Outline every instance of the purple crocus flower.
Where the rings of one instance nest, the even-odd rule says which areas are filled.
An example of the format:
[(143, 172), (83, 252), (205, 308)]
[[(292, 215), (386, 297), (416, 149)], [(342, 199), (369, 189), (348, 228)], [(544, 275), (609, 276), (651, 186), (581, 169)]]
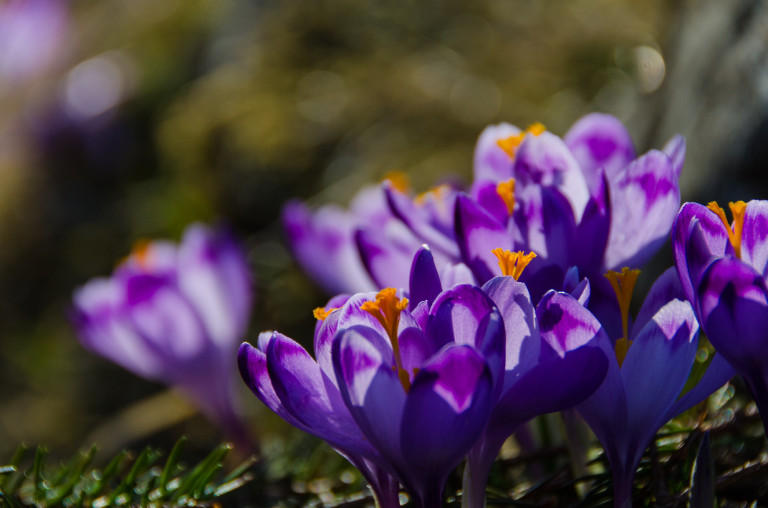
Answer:
[(461, 252), (461, 260), (471, 268), (478, 281), (483, 282), (500, 273), (491, 249), (497, 248), (535, 252), (537, 256), (523, 277), (537, 300), (548, 288), (561, 288), (567, 270), (574, 266), (591, 280), (594, 291), (603, 294), (608, 287), (601, 279), (601, 273), (624, 266), (641, 266), (666, 240), (680, 202), (678, 181), (684, 157), (685, 145), (682, 136), (674, 137), (662, 151), (652, 150), (637, 158), (630, 137), (620, 121), (610, 115), (590, 114), (577, 121), (562, 140), (536, 123), (524, 132), (508, 124), (489, 127), (481, 135), (475, 152), (475, 179), (470, 196), (458, 196), (456, 210), (456, 236)]
[(675, 258), (682, 284), (694, 303), (702, 326), (713, 346), (744, 379), (752, 394), (768, 431), (768, 357), (766, 353), (766, 331), (768, 323), (768, 289), (766, 278), (768, 271), (768, 201), (753, 200), (748, 203), (741, 202), (729, 203), (733, 221), (728, 222), (725, 212), (714, 202), (705, 207), (695, 203), (686, 203), (681, 209), (674, 229), (673, 242)]
[(439, 507), (447, 476), (466, 455), (486, 426), (504, 369), (504, 328), (499, 311), (480, 289), (466, 284), (436, 294), (430, 308), (425, 300), (412, 308), (391, 287), (377, 293), (364, 293), (331, 301), (328, 308), (315, 310), (320, 319), (315, 334), (315, 361), (296, 343), (278, 333), (260, 336), (258, 349), (243, 343), (239, 357), (241, 375), (262, 402), (290, 423), (329, 442), (361, 470), (371, 484), (381, 506), (397, 506), (397, 481), (406, 487), (417, 506)]
[(415, 253), (425, 242), (432, 247), (443, 280), (448, 284), (476, 282), (468, 268), (460, 263), (459, 251), (454, 236), (454, 204), (458, 191), (454, 185), (442, 185), (416, 196), (411, 195), (406, 176), (392, 172), (380, 186), (363, 188), (354, 198), (348, 211), (332, 205), (322, 207), (313, 213), (301, 202), (291, 202), (283, 209), (283, 222), (292, 251), (302, 268), (329, 293), (369, 291), (384, 287), (407, 288), (409, 269)]
[[(301, 266), (321, 287), (331, 294), (371, 291), (383, 287), (406, 288), (408, 271), (414, 253), (422, 243), (390, 210), (383, 187), (365, 187), (354, 197), (348, 211), (333, 205), (325, 205), (313, 213), (302, 203), (295, 201), (287, 203), (283, 211), (283, 224), (294, 255)], [(403, 188), (403, 180), (390, 176), (400, 182), (398, 187)]]
[[(503, 275), (492, 279), (483, 286), (482, 291), (497, 305), (503, 320), (506, 333), (504, 370), (496, 393), (494, 407), (487, 426), (476, 443), (469, 452), (464, 481), (462, 504), (467, 507), (484, 507), (486, 485), (490, 469), (503, 443), (519, 426), (538, 415), (571, 408), (593, 393), (604, 379), (608, 363), (605, 352), (597, 343), (598, 331), (585, 328), (582, 322), (595, 319), (581, 302), (569, 294), (550, 291), (542, 299), (538, 307), (534, 307), (526, 286), (517, 280), (534, 255), (496, 251)], [(430, 250), (425, 247), (417, 254), (411, 273), (411, 303), (418, 301), (432, 305), (440, 283)], [(574, 287), (574, 293), (583, 299), (589, 298), (589, 283), (585, 280)]]
[(690, 303), (683, 300), (684, 295), (674, 268), (668, 269), (653, 285), (632, 326), (628, 310), (633, 287), (639, 271), (624, 269), (621, 273), (609, 272), (607, 276), (615, 290), (621, 310), (623, 335), (617, 339), (610, 338), (595, 318), (582, 321), (583, 332), (598, 334), (609, 360), (608, 371), (604, 381), (594, 394), (576, 407), (602, 444), (611, 469), (614, 482), (615, 507), (631, 507), (631, 492), (635, 472), (644, 451), (657, 431), (670, 419), (705, 399), (729, 379), (728, 367), (716, 356), (699, 382), (689, 391), (681, 396), (697, 354), (699, 326)]
[(235, 352), (246, 331), (252, 300), (252, 283), (244, 255), (227, 232), (210, 230), (200, 224), (187, 227), (180, 245), (165, 241), (143, 242), (123, 261), (110, 278), (94, 279), (75, 291), (73, 319), (81, 342), (88, 349), (109, 359), (140, 376), (178, 387), (194, 401), (208, 417), (218, 424), (240, 444), (248, 444), (247, 434), (237, 414)]

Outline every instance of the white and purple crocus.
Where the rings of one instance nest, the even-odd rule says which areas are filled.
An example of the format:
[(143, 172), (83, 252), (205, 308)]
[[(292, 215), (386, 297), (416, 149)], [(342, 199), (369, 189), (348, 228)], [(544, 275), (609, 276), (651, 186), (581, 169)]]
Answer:
[(431, 308), (424, 302), (413, 308), (392, 289), (332, 299), (327, 308), (314, 311), (318, 321), (314, 339), (315, 360), (297, 343), (278, 332), (260, 334), (258, 347), (242, 344), (239, 356), (240, 373), (248, 386), (271, 409), (293, 425), (327, 441), (360, 470), (372, 486), (380, 507), (398, 507), (398, 484), (402, 482), (418, 507), (439, 507), (447, 476), (460, 463), (486, 426), (504, 370), (505, 329), (499, 311), (479, 288), (465, 285), (440, 293)]
[(414, 258), (409, 278), (410, 300), (396, 297), (396, 289), (333, 298), (325, 309), (316, 309), (315, 360), (297, 343), (278, 333), (263, 333), (256, 348), (244, 343), (240, 351), (240, 370), (247, 384), (268, 407), (297, 427), (324, 439), (357, 466), (369, 481), (381, 506), (397, 506), (397, 484), (402, 483), (419, 506), (438, 507), (448, 474), (468, 455), (464, 500), (465, 506), (482, 506), (489, 469), (503, 442), (518, 426), (536, 415), (571, 407), (589, 396), (605, 377), (607, 361), (603, 350), (577, 326), (586, 310), (574, 296), (551, 291), (535, 309), (524, 284), (515, 281), (525, 263), (507, 265), (514, 271), (491, 281), (483, 289), (462, 283), (444, 291), (431, 249), (422, 246)]
[(577, 121), (562, 139), (536, 124), (523, 131), (511, 125), (501, 124), (487, 128), (481, 135), (477, 145), (474, 164), (475, 178), (470, 195), (461, 195), (456, 201), (455, 226), (462, 259), (480, 283), (499, 274), (492, 248), (535, 252), (537, 256), (521, 278), (528, 286), (535, 301), (550, 288), (564, 288), (566, 273), (577, 266), (579, 275), (588, 277), (592, 285), (590, 307), (612, 332), (618, 332), (620, 325), (612, 292), (602, 275), (609, 270), (618, 270), (625, 266), (639, 267), (649, 259), (667, 239), (680, 203), (679, 179), (685, 154), (685, 142), (680, 135), (669, 141), (663, 151), (653, 150), (637, 157), (630, 136), (620, 121), (609, 115), (593, 113)]
[[(464, 477), (462, 507), (481, 508), (485, 505), (485, 492), (490, 469), (504, 442), (518, 427), (537, 415), (571, 408), (593, 393), (604, 379), (608, 363), (605, 353), (598, 343), (597, 330), (585, 329), (583, 321), (594, 318), (582, 304), (589, 293), (589, 284), (586, 279), (574, 287), (574, 295), (550, 290), (535, 307), (526, 286), (517, 280), (534, 257), (531, 253), (496, 251), (502, 275), (491, 279), (482, 287), (482, 291), (498, 308), (504, 323), (505, 337), (503, 375), (496, 387), (495, 402), (486, 427), (468, 454)], [(440, 278), (430, 250), (424, 246), (416, 255), (410, 275), (411, 299), (434, 306), (441, 298)]]
[(576, 407), (602, 444), (612, 472), (616, 508), (625, 508), (631, 506), (632, 487), (636, 469), (645, 450), (657, 432), (667, 421), (705, 399), (730, 379), (733, 371), (717, 354), (699, 381), (686, 393), (682, 393), (696, 359), (699, 327), (692, 307), (685, 297), (674, 268), (670, 268), (655, 282), (633, 322), (629, 313), (629, 304), (639, 271), (625, 269), (620, 272), (610, 272), (606, 275), (614, 289), (621, 311), (622, 332), (621, 336), (610, 336), (595, 318), (586, 319), (581, 322), (584, 332), (600, 336), (597, 343), (604, 347), (609, 360), (607, 376), (596, 392)]
[(178, 387), (212, 420), (240, 445), (251, 446), (237, 410), (237, 386), (236, 351), (246, 332), (252, 301), (252, 282), (244, 255), (227, 231), (209, 229), (199, 224), (187, 227), (180, 245), (165, 241), (141, 242), (116, 269), (111, 277), (94, 279), (74, 292), (73, 319), (81, 342), (86, 348), (145, 378)]
[(768, 432), (768, 280), (768, 200), (753, 200), (746, 203), (741, 201), (728, 204), (733, 219), (729, 222), (725, 212), (715, 201), (706, 206), (695, 203), (686, 203), (681, 209), (673, 231), (673, 245), (675, 260), (683, 287), (694, 304), (702, 326), (713, 346), (744, 379), (752, 394)]

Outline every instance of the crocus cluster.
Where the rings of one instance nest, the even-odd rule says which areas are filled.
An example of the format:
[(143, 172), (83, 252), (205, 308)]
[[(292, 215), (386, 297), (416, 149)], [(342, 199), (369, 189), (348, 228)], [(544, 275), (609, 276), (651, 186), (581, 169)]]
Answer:
[[(638, 157), (626, 128), (614, 117), (603, 114), (590, 114), (576, 122), (562, 139), (536, 123), (524, 131), (507, 123), (489, 127), (479, 136), (474, 158), (474, 180), (467, 194), (454, 186), (444, 185), (414, 197), (398, 179), (389, 179), (380, 185), (378, 194), (370, 187), (354, 200), (350, 212), (326, 206), (313, 215), (305, 206), (294, 203), (285, 209), (284, 220), (289, 239), (299, 263), (328, 290), (352, 292), (369, 287), (407, 287), (406, 274), (413, 255), (423, 242), (431, 246), (441, 278), (448, 285), (464, 282), (481, 285), (501, 273), (493, 249), (534, 252), (536, 256), (522, 278), (536, 302), (550, 289), (565, 289), (565, 276), (573, 266), (593, 284), (590, 307), (614, 334), (621, 328), (612, 290), (602, 276), (605, 271), (641, 267), (666, 240), (680, 204), (679, 180), (685, 153), (685, 141), (680, 135), (671, 139), (662, 151), (652, 150)], [(337, 267), (341, 270), (323, 270), (318, 267)]]
[[(536, 415), (575, 407), (603, 445), (614, 478), (615, 506), (630, 506), (633, 478), (642, 454), (658, 430), (673, 417), (705, 399), (733, 375), (729, 360), (745, 375), (760, 404), (768, 404), (765, 372), (755, 362), (759, 324), (741, 319), (750, 309), (768, 307), (764, 270), (768, 256), (757, 222), (768, 207), (751, 203), (752, 222), (743, 219), (745, 206), (738, 205), (732, 227), (720, 211), (685, 205), (675, 227), (676, 269), (667, 270), (655, 283), (633, 320), (629, 304), (640, 268), (668, 238), (680, 205), (679, 179), (685, 155), (684, 138), (676, 136), (662, 149), (637, 155), (624, 125), (610, 115), (591, 114), (578, 121), (562, 139), (536, 123), (525, 130), (506, 124), (488, 127), (480, 136), (474, 158), (474, 181), (467, 192), (447, 184), (415, 197), (401, 179), (388, 179), (377, 188), (366, 188), (354, 201), (350, 212), (326, 206), (313, 214), (304, 204), (292, 203), (284, 211), (284, 221), (297, 261), (326, 288), (341, 292), (390, 286), (385, 292), (339, 297), (315, 315), (322, 320), (315, 333), (316, 363), (302, 349), (303, 367), (272, 351), (280, 334), (262, 336), (257, 349), (245, 344), (240, 353), (241, 374), (264, 403), (295, 425), (324, 438), (363, 470), (380, 499), (392, 499), (391, 489), (402, 483), (422, 507), (437, 502), (447, 473), (466, 455), (463, 506), (483, 507), (489, 470), (505, 438)], [(474, 378), (461, 381), (467, 400), (482, 401), (483, 410), (464, 414), (456, 403), (459, 385), (432, 384), (430, 396), (453, 407), (445, 412), (426, 402), (420, 418), (407, 412), (413, 386), (427, 386), (420, 376), (429, 366), (461, 345), (470, 345), (488, 373), (487, 385)], [(755, 346), (740, 365), (725, 352), (716, 355), (696, 384), (689, 379), (698, 349), (699, 317), (710, 323), (715, 347), (741, 331)], [(314, 393), (313, 399), (326, 401), (322, 409), (305, 410), (305, 390)], [(430, 460), (439, 440), (447, 469), (438, 469)], [(429, 347), (420, 346), (418, 356), (402, 344), (421, 344), (424, 336)], [(328, 421), (344, 422), (344, 430), (327, 431)], [(748, 248), (738, 250), (742, 231), (750, 236)], [(409, 304), (394, 297), (396, 290), (410, 298)], [(314, 372), (306, 384), (301, 369)], [(451, 438), (445, 433), (465, 429)]]
[(233, 439), (242, 444), (248, 443), (247, 435), (238, 416), (236, 395), (237, 381), (235, 354), (246, 330), (252, 301), (252, 285), (245, 257), (228, 232), (209, 229), (201, 225), (188, 226), (180, 245), (165, 241), (140, 242), (109, 278), (94, 279), (75, 292), (72, 316), (81, 342), (88, 349), (103, 356), (142, 377), (178, 387)]
[[(768, 321), (768, 201), (731, 203), (732, 222), (716, 203), (680, 205), (679, 179), (686, 146), (681, 136), (638, 157), (626, 129), (611, 115), (593, 114), (578, 120), (562, 139), (536, 124), (524, 130), (505, 124), (489, 127), (479, 137), (474, 160), (475, 179), (468, 192), (447, 184), (415, 197), (403, 180), (393, 175), (379, 186), (363, 189), (348, 211), (327, 206), (314, 213), (298, 201), (287, 205), (282, 216), (297, 260), (324, 288), (339, 294), (315, 311), (314, 356), (292, 339), (276, 331), (261, 333), (255, 346), (243, 342), (236, 357), (242, 379), (266, 406), (296, 427), (325, 440), (363, 473), (382, 508), (398, 507), (401, 484), (418, 507), (440, 507), (449, 474), (465, 460), (462, 506), (483, 508), (490, 469), (504, 441), (523, 424), (540, 415), (573, 408), (591, 428), (603, 447), (612, 472), (616, 507), (630, 507), (635, 471), (647, 446), (665, 422), (702, 401), (730, 379), (735, 370), (744, 376), (768, 427), (768, 362), (764, 338)], [(164, 242), (143, 243), (108, 278), (92, 281), (75, 293), (76, 321), (84, 345), (143, 376), (182, 387), (215, 419), (230, 429), (237, 427), (231, 387), (235, 347), (244, 332), (251, 300), (249, 278), (243, 258), (227, 234), (192, 225), (179, 246)], [(676, 265), (657, 278), (633, 319), (630, 306), (640, 267), (668, 238), (671, 230)], [(698, 355), (700, 327), (706, 332), (717, 351), (700, 376), (689, 378)]]
[(315, 360), (294, 341), (276, 332), (261, 334), (257, 348), (244, 343), (240, 351), (240, 371), (247, 384), (266, 405), (294, 425), (328, 441), (362, 471), (371, 483), (381, 506), (396, 504), (397, 483), (403, 483), (419, 507), (438, 507), (448, 474), (469, 454), (471, 472), (467, 474), (465, 499), (472, 506), (483, 506), (488, 471), (504, 440), (521, 424), (539, 414), (571, 407), (591, 394), (605, 377), (607, 362), (603, 351), (595, 342), (598, 329), (585, 331), (580, 325), (588, 311), (571, 295), (552, 291), (534, 308), (525, 286), (510, 276), (498, 277), (482, 288), (461, 283), (443, 291), (430, 250), (423, 247), (416, 255), (410, 275), (410, 299), (398, 298), (395, 288), (333, 299), (326, 307), (314, 311), (319, 321), (314, 336)]

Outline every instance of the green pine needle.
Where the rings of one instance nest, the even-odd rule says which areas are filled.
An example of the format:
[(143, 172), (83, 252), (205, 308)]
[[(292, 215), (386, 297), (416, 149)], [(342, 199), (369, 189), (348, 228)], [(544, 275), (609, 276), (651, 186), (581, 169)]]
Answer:
[(62, 506), (102, 508), (109, 506), (195, 506), (207, 504), (251, 481), (254, 476), (247, 471), (257, 462), (255, 458), (248, 459), (227, 475), (222, 475), (223, 461), (232, 449), (230, 444), (219, 445), (205, 458), (191, 469), (185, 468), (179, 460), (187, 438), (182, 438), (175, 444), (162, 468), (155, 465), (163, 453), (147, 446), (135, 459), (126, 451), (121, 451), (102, 469), (90, 467), (97, 450), (94, 448), (77, 454), (64, 464), (56, 467), (47, 462), (47, 449), (38, 446), (30, 463), (27, 446), (21, 445), (7, 465), (0, 465), (0, 505), (12, 508)]

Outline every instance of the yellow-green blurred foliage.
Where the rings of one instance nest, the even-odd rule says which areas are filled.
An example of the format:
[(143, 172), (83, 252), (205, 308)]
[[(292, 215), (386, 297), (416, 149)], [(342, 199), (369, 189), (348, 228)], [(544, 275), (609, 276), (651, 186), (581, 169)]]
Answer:
[[(469, 181), (474, 140), (485, 125), (506, 120), (523, 126), (538, 120), (560, 135), (581, 115), (594, 109), (610, 112), (627, 121), (642, 150), (648, 149), (633, 122), (664, 77), (663, 43), (670, 25), (666, 2), (602, 0), (443, 0), (405, 1), (319, 0), (315, 1), (227, 0), (75, 0), (68, 4), (67, 23), (57, 44), (55, 60), (30, 79), (0, 85), (0, 404), (0, 457), (22, 440), (74, 449), (108, 417), (159, 389), (82, 350), (65, 317), (72, 289), (93, 276), (106, 275), (139, 237), (177, 237), (188, 221), (222, 219), (232, 224), (249, 250), (258, 285), (251, 340), (259, 329), (278, 329), (308, 343), (313, 324), (310, 310), (325, 298), (296, 270), (281, 237), (278, 221), (281, 205), (292, 196), (310, 200), (315, 205), (331, 201), (345, 204), (357, 188), (397, 168), (410, 174), (414, 187), (421, 191), (447, 175)], [(257, 421), (264, 411), (252, 396), (248, 401)]]

